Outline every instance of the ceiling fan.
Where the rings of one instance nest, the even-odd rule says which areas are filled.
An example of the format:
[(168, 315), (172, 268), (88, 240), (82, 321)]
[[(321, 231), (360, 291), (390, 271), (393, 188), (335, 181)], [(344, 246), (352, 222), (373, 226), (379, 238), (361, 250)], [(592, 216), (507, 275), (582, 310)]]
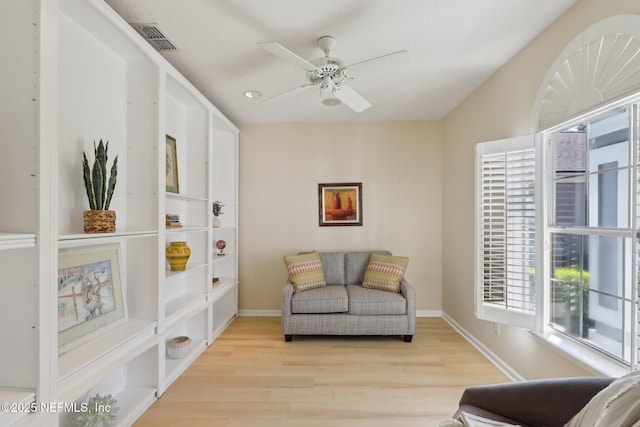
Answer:
[(292, 96), (319, 87), (322, 103), (331, 106), (343, 103), (356, 112), (361, 112), (372, 106), (369, 102), (352, 88), (345, 83), (349, 80), (354, 78), (349, 75), (350, 71), (363, 69), (371, 67), (396, 66), (406, 65), (410, 62), (408, 51), (404, 50), (391, 53), (345, 66), (342, 60), (331, 56), (331, 50), (335, 47), (336, 39), (330, 36), (323, 36), (318, 39), (318, 46), (326, 56), (309, 61), (302, 58), (276, 42), (262, 42), (257, 44), (268, 52), (305, 70), (308, 83), (267, 99), (264, 101), (273, 101)]

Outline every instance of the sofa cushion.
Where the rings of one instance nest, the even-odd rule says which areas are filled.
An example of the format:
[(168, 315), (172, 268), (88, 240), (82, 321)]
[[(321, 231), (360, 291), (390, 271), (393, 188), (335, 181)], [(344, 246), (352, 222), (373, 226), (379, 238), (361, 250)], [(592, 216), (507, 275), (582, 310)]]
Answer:
[(409, 258), (405, 257), (377, 254), (379, 253), (373, 253), (365, 272), (362, 284), (364, 288), (376, 289), (384, 291), (396, 292), (400, 292), (400, 282), (404, 276), (408, 264)]
[(368, 264), (371, 252), (349, 252), (345, 254), (344, 264), (345, 262), (345, 285), (361, 284), (364, 276), (364, 272)]
[(342, 313), (348, 311), (348, 297), (347, 292), (344, 286), (335, 286), (331, 285), (313, 289), (293, 294), (291, 301), (291, 308), (292, 314), (327, 313)]
[(344, 262), (345, 254), (341, 252), (321, 252), (320, 255), (326, 283), (330, 285), (345, 285), (345, 267)]
[[(368, 251), (366, 252), (349, 252), (345, 253), (344, 261), (345, 265), (345, 285), (362, 284), (364, 274), (369, 263), (370, 258), (372, 251)], [(391, 253), (387, 251), (380, 251), (375, 253), (377, 253), (390, 255)]]
[(358, 285), (348, 285), (347, 290), (349, 301), (349, 314), (354, 315), (406, 315), (406, 300), (401, 294), (388, 292), (374, 289), (368, 289)]
[(326, 286), (323, 269), (320, 257), (317, 250), (307, 254), (293, 255), (285, 255), (284, 260), (289, 276), (289, 280), (293, 285), (295, 293), (307, 290)]

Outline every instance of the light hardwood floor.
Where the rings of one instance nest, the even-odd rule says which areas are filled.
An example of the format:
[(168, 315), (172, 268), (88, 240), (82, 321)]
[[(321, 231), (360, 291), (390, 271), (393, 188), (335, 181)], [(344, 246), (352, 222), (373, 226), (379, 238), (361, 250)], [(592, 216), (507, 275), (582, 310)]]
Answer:
[(412, 343), (405, 343), (398, 337), (294, 337), (293, 342), (286, 343), (281, 334), (279, 317), (240, 317), (219, 337), (136, 423), (137, 427), (191, 426), (228, 427), (431, 427), (453, 414), (462, 391), (468, 385), (507, 382), (508, 378), (440, 318), (418, 318), (416, 334)]

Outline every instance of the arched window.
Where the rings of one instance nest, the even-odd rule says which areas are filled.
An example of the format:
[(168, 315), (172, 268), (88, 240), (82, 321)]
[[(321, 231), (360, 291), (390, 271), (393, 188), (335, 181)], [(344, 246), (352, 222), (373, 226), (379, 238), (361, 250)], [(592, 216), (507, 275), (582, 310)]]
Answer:
[[(590, 27), (571, 41), (552, 64), (540, 86), (535, 103), (532, 128), (539, 130), (537, 135), (479, 144), (476, 150), (476, 284), (477, 314), (479, 318), (527, 327), (547, 336), (569, 348), (576, 345), (580, 354), (588, 353), (638, 369), (640, 356), (638, 287), (640, 283), (640, 15), (621, 15), (608, 18)], [(513, 153), (523, 154), (522, 141), (527, 143), (527, 163)], [(501, 168), (497, 171), (495, 159), (499, 159)]]
[(558, 56), (548, 71), (539, 89), (534, 108), (535, 115), (533, 129), (542, 130), (630, 94), (640, 92), (640, 15), (619, 15), (608, 18), (593, 25), (572, 40)]

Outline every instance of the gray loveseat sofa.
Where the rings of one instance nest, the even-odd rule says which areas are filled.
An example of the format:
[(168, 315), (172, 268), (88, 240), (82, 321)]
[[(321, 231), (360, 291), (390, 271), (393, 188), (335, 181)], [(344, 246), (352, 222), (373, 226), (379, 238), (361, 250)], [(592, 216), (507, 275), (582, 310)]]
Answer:
[[(282, 291), (282, 330), (286, 341), (291, 341), (294, 335), (398, 335), (403, 337), (405, 342), (410, 342), (415, 332), (415, 292), (412, 286), (403, 278), (400, 283), (400, 293), (365, 288), (361, 286), (372, 252), (319, 252), (320, 258), (327, 286), (295, 293), (293, 284), (288, 281)], [(389, 256), (391, 252), (375, 251)]]

